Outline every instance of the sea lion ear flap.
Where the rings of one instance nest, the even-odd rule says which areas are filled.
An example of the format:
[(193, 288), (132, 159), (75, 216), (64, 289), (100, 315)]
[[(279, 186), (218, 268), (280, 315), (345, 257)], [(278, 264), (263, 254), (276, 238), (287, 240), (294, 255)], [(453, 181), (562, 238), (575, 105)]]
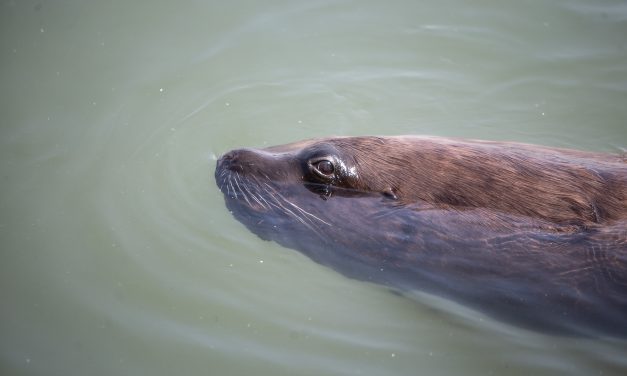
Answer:
[(383, 191), (382, 193), (384, 197), (394, 200), (398, 200), (398, 198), (396, 194), (396, 189), (392, 188), (393, 187), (389, 187), (384, 190)]

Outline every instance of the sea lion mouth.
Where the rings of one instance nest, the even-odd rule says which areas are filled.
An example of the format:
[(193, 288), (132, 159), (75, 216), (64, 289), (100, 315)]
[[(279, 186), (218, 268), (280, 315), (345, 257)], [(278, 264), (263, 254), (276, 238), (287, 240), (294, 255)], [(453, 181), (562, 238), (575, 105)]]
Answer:
[(265, 211), (270, 210), (272, 206), (266, 197), (273, 197), (272, 192), (276, 192), (276, 189), (270, 185), (271, 181), (268, 179), (261, 179), (255, 176), (249, 176), (244, 174), (235, 167), (233, 169), (219, 165), (216, 171), (215, 176), (218, 187), (228, 201), (239, 201), (246, 204), (250, 210), (259, 211)]

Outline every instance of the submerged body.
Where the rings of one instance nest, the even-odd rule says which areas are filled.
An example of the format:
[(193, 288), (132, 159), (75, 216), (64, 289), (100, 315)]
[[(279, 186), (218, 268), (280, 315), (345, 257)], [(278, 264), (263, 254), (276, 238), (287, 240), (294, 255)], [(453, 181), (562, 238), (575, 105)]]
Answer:
[(544, 332), (609, 336), (627, 336), (627, 161), (621, 156), (541, 147), (522, 144), (456, 140), (430, 137), (401, 136), (397, 137), (358, 137), (317, 139), (263, 149), (242, 149), (229, 152), (219, 159), (215, 175), (227, 205), (236, 218), (261, 237), (303, 252), (311, 258), (350, 277), (380, 283), (399, 290), (420, 290), (454, 300), (511, 323)]

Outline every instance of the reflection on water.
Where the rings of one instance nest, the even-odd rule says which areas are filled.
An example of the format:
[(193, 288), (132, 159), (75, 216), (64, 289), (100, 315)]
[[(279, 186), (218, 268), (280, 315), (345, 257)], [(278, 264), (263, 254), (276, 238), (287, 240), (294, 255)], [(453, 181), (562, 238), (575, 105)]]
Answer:
[(579, 1), (474, 3), (449, 0), (441, 2), (399, 2), (394, 5), (372, 1), (232, 2), (217, 4), (190, 2), (6, 2), (0, 6), (0, 78), (2, 85), (0, 155), (0, 234), (2, 254), (0, 289), (4, 303), (0, 313), (0, 369), (2, 374), (274, 374), (415, 374), (418, 369), (427, 374), (622, 374), (627, 367), (627, 344), (619, 341), (550, 337), (522, 331), (429, 296), (398, 297), (373, 285), (346, 279), (292, 251), (257, 238), (231, 218), (212, 179), (216, 156), (234, 147), (279, 144), (314, 136), (370, 134), (427, 134), (521, 141), (594, 150), (616, 151), (627, 146), (627, 63), (627, 8), (623, 1)]

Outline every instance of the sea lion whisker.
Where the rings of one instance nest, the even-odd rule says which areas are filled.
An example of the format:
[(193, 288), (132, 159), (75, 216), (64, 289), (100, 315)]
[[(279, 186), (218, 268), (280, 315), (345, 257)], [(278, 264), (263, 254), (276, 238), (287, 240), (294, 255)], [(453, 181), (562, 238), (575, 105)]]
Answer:
[(325, 221), (311, 213), (303, 209), (292, 202), (284, 198), (283, 198), (285, 201), (293, 207), (300, 211), (300, 212), (313, 218), (325, 224), (326, 225), (331, 226), (331, 224)]
[(331, 224), (327, 222), (307, 211), (303, 209), (289, 200), (279, 192), (273, 187), (266, 183), (264, 183), (272, 192), (275, 195), (281, 198), (282, 200), (290, 205), (296, 209), (303, 214), (307, 215), (325, 224), (326, 225), (331, 226)]
[(230, 177), (230, 174), (226, 169), (222, 171), (219, 178), (223, 182), (227, 181)]
[(586, 270), (595, 269), (595, 267), (593, 266), (585, 266), (587, 267), (577, 268), (563, 272), (558, 273), (559, 276), (563, 276), (568, 275), (574, 273), (578, 273)]
[[(280, 201), (277, 198), (276, 202), (281, 208), (291, 214), (301, 222), (301, 223), (306, 224), (306, 222), (311, 223), (311, 222), (308, 218), (301, 216), (289, 209), (284, 205), (282, 205)], [(286, 202), (284, 198), (282, 197), (280, 198), (283, 198), (284, 202)]]
[(232, 198), (238, 198), (238, 195), (236, 190), (233, 184), (232, 179), (229, 179), (229, 184), (232, 190), (233, 194)]
[(239, 174), (236, 171), (233, 175), (233, 182), (234, 182), (236, 187), (237, 187), (238, 192), (241, 192), (243, 197), (245, 195), (244, 192), (244, 191), (240, 185), (239, 184), (241, 178)]
[(314, 225), (307, 222), (307, 221), (289, 209), (282, 205), (277, 200), (277, 204), (270, 204), (272, 205), (281, 210), (282, 210), (287, 213), (292, 215), (295, 218), (302, 224), (315, 233), (319, 236), (323, 236), (319, 233), (319, 231), (312, 226)]
[(244, 199), (248, 204), (249, 206), (253, 206), (252, 205), (248, 198), (246, 193), (241, 187), (238, 181), (239, 174), (236, 173), (234, 177), (234, 181), (237, 186), (238, 187), (240, 192), (241, 192)]
[(406, 209), (406, 208), (399, 206), (390, 206), (392, 207), (387, 207), (383, 210), (378, 212), (371, 216), (375, 219), (380, 219), (397, 214), (400, 210)]
[(249, 194), (252, 199), (256, 202), (264, 209), (268, 209), (268, 208), (260, 199), (261, 197), (259, 193), (255, 194), (255, 192), (251, 191), (247, 185), (245, 184), (243, 184), (243, 189)]
[(264, 209), (268, 209), (265, 204), (261, 202), (259, 198), (255, 195), (251, 193), (251, 197)]
[[(269, 196), (276, 202), (276, 204), (270, 203), (272, 205), (292, 215), (300, 222), (321, 236), (317, 230), (312, 227), (315, 224), (309, 218), (300, 216), (295, 213), (283, 205), (279, 200), (280, 198), (284, 202), (293, 206), (300, 212), (306, 214), (310, 214), (296, 206), (288, 200), (279, 192), (275, 188), (264, 182), (264, 184), (269, 190), (273, 194)], [(326, 224), (328, 224), (320, 219), (314, 216), (318, 220)]]
[(266, 199), (260, 194), (262, 193), (257, 193), (257, 197), (258, 199), (263, 201), (265, 204), (269, 206), (270, 205)]
[[(278, 196), (282, 198), (284, 198), (276, 188), (265, 182), (263, 183), (271, 194), (271, 196)], [(276, 200), (276, 197), (275, 198)]]
[(231, 178), (227, 178), (229, 179), (223, 181), (223, 183), (226, 187), (226, 193), (228, 197), (232, 197), (230, 190), (230, 185), (229, 187), (228, 180)]
[(260, 187), (257, 181), (253, 179), (252, 182), (249, 178), (246, 185), (242, 182), (243, 187), (253, 200), (258, 203), (261, 208), (265, 209), (269, 209), (269, 205), (266, 200), (262, 198), (261, 192), (259, 192)]
[[(293, 206), (296, 206), (290, 202), (285, 196), (281, 194), (278, 190), (267, 183), (264, 182), (264, 184), (267, 188), (272, 194), (271, 196), (274, 197), (277, 202), (279, 202), (278, 200), (279, 198), (283, 200), (283, 202), (287, 203)], [(297, 207), (296, 208), (300, 210), (299, 211), (303, 212), (304, 211)]]
[(230, 182), (230, 176), (229, 178), (226, 182), (227, 193), (230, 198), (233, 198), (233, 193), (231, 192), (231, 188), (232, 186)]

